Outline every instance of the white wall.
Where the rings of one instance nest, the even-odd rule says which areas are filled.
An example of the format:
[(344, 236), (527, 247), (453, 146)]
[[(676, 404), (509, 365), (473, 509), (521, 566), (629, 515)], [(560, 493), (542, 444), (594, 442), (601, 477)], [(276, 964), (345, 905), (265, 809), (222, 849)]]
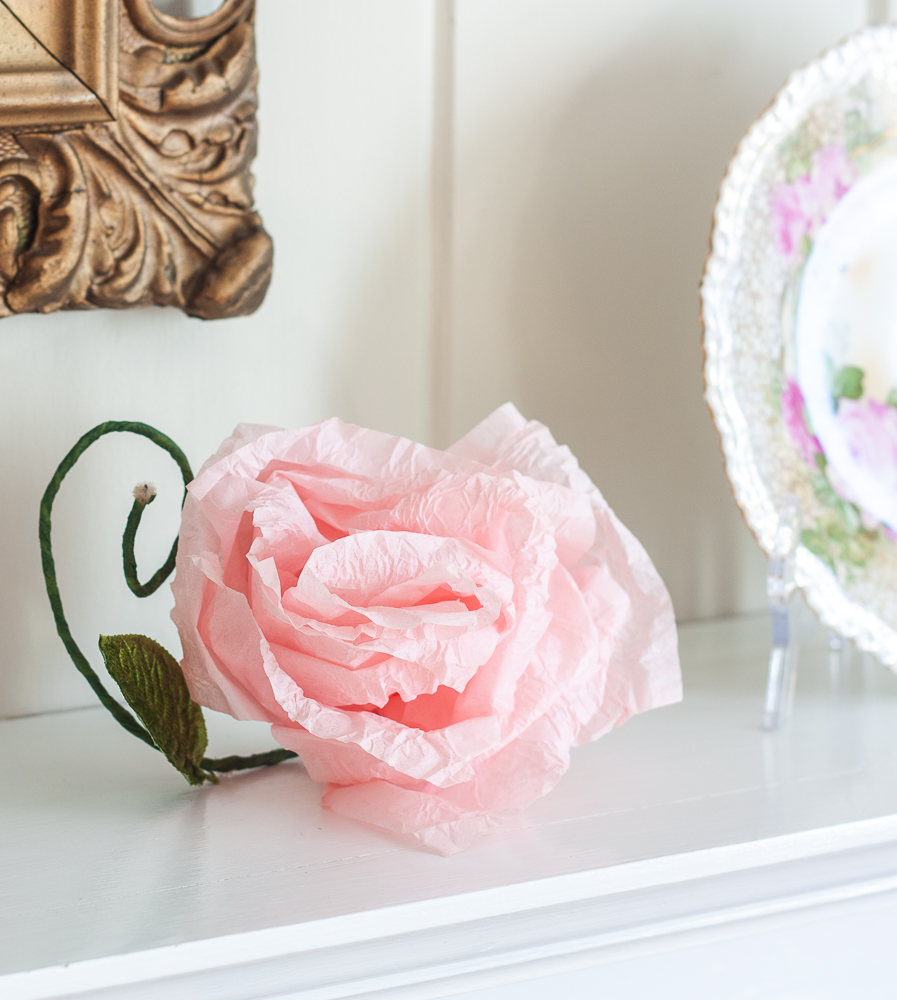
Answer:
[[(81, 433), (107, 418), (144, 420), (174, 437), (197, 468), (240, 420), (297, 426), (332, 415), (421, 438), (429, 428), (429, 190), (431, 115), (432, 10), (419, 0), (261, 0), (257, 17), (261, 75), (261, 146), (256, 168), (258, 206), (276, 245), (276, 276), (262, 309), (250, 318), (204, 324), (167, 309), (13, 317), (0, 321), (0, 544), (5, 570), (0, 577), (0, 716), (86, 704), (94, 697), (68, 661), (55, 633), (41, 577), (36, 531), (39, 498), (57, 464)], [(164, 455), (135, 437), (96, 444), (66, 482), (58, 498), (55, 537), (62, 593), (75, 634), (89, 655), (100, 632), (145, 631), (178, 650), (176, 635), (167, 618), (171, 598), (167, 587), (145, 602), (132, 598), (121, 580), (120, 537), (134, 484), (141, 476), (155, 479), (164, 492), (146, 515), (144, 578), (159, 565), (177, 530), (178, 490), (176, 472)]]
[[(763, 564), (732, 503), (701, 391), (697, 288), (716, 188), (734, 144), (790, 70), (864, 21), (862, 0), (455, 0), (453, 33), (450, 0), (259, 0), (262, 144), (256, 167), (258, 203), (276, 243), (275, 280), (262, 309), (251, 318), (204, 324), (168, 310), (21, 316), (0, 321), (0, 545), (5, 571), (0, 578), (0, 717), (87, 704), (93, 698), (58, 644), (42, 587), (36, 533), (38, 500), (56, 465), (79, 434), (105, 419), (143, 419), (172, 435), (197, 467), (239, 420), (296, 426), (332, 415), (441, 444), (509, 398), (571, 445), (624, 520), (641, 536), (670, 587), (680, 617), (712, 616), (762, 604)], [(131, 598), (120, 579), (120, 534), (137, 478), (152, 477), (164, 491), (147, 516), (140, 551), (146, 571), (160, 563), (177, 527), (178, 482), (163, 458), (138, 440), (106, 440), (84, 459), (60, 493), (55, 535), (63, 596), (78, 639), (92, 651), (98, 632), (145, 631), (175, 649), (167, 588), (144, 603)]]
[(623, 520), (643, 541), (670, 589), (680, 619), (712, 616), (762, 606), (765, 593), (763, 561), (732, 502), (715, 431), (703, 402), (698, 292), (716, 191), (736, 143), (790, 71), (864, 22), (865, 5), (854, 0), (457, 0), (455, 266), (452, 431), (457, 435), (505, 398), (513, 398), (524, 412), (547, 423), (575, 452)]

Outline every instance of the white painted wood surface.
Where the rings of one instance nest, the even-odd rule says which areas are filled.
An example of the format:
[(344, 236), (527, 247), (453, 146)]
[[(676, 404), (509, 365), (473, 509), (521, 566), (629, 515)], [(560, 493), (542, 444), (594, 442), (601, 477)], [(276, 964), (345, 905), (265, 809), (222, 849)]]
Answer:
[[(0, 723), (0, 858), (0, 994), (5, 1000), (195, 998), (438, 997), (482, 990), (484, 998), (591, 997), (603, 985), (637, 997), (842, 997), (849, 981), (863, 998), (893, 997), (892, 959), (885, 940), (897, 914), (897, 678), (858, 656), (846, 667), (837, 696), (829, 691), (827, 650), (818, 629), (805, 644), (795, 717), (789, 732), (773, 736), (758, 729), (769, 626), (763, 616), (687, 626), (681, 634), (687, 693), (684, 704), (634, 719), (602, 741), (575, 751), (572, 769), (553, 793), (530, 808), (521, 819), (460, 856), (444, 860), (319, 810), (317, 790), (297, 764), (224, 780), (219, 787), (190, 791), (158, 757), (95, 709)], [(212, 727), (215, 752), (263, 746), (264, 729), (232, 723)]]
[[(757, 607), (763, 600), (763, 565), (730, 500), (713, 431), (701, 400), (697, 286), (717, 186), (735, 142), (790, 70), (865, 21), (863, 0), (262, 0), (257, 4), (262, 136), (256, 170), (258, 204), (276, 243), (275, 279), (265, 305), (253, 318), (205, 324), (162, 309), (15, 317), (0, 324), (0, 718), (90, 704), (91, 693), (71, 669), (55, 636), (42, 586), (35, 528), (38, 500), (55, 466), (77, 437), (100, 420), (134, 418), (159, 426), (199, 465), (240, 420), (296, 426), (331, 416), (443, 444), (510, 398), (568, 443), (658, 564), (683, 620)], [(139, 442), (105, 442), (80, 466), (59, 499), (57, 547), (66, 602), (76, 634), (91, 648), (98, 632), (146, 631), (176, 649), (167, 593), (136, 603), (120, 583), (118, 539), (135, 480), (154, 477), (164, 492), (141, 531), (142, 563), (161, 564), (177, 526), (177, 480), (163, 457)], [(199, 14), (215, 0), (166, 0)]]

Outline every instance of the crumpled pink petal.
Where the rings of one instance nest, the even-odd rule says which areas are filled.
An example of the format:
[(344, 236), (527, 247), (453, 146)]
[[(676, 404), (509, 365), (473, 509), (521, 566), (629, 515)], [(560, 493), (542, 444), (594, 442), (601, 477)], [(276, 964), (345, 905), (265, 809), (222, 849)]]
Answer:
[(299, 753), (311, 777), (323, 784), (322, 805), (342, 815), (412, 837), (444, 855), (461, 849), (552, 788), (569, 765), (570, 746), (593, 739), (637, 713), (681, 698), (675, 627), (669, 596), (642, 547), (619, 522), (568, 449), (557, 445), (544, 427), (505, 405), (446, 452), (332, 420), (292, 432), (241, 426), (192, 482), (183, 516), (173, 615), (184, 644), (184, 674), (197, 701), (240, 718), (265, 719), (280, 744)]

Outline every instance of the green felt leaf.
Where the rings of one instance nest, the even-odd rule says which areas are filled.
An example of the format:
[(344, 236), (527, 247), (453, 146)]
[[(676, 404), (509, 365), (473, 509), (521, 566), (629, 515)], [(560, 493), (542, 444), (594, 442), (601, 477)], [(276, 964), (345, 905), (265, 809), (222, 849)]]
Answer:
[(119, 686), (127, 702), (143, 723), (158, 747), (177, 770), (181, 772), (191, 785), (200, 785), (215, 778), (202, 770), (201, 763), (207, 744), (207, 734), (201, 709), (191, 698), (180, 665), (166, 650), (152, 639), (139, 635), (100, 636), (99, 644), (108, 672)]
[(863, 394), (863, 384), (864, 374), (862, 369), (854, 366), (844, 366), (836, 374), (833, 381), (832, 392), (836, 402), (842, 398), (854, 400), (861, 398)]

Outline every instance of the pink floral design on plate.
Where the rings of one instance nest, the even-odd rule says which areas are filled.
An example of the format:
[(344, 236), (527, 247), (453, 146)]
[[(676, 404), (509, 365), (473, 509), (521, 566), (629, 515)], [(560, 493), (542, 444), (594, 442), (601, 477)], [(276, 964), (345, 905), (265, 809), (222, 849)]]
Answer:
[(772, 204), (772, 215), (779, 252), (790, 258), (799, 248), (805, 236), (812, 241), (832, 210), (858, 178), (857, 167), (849, 161), (843, 144), (830, 144), (813, 152), (810, 173), (800, 177), (791, 183), (778, 185)]
[(868, 397), (861, 400), (841, 399), (838, 411), (838, 420), (843, 429), (844, 437), (855, 459), (880, 481), (893, 495), (897, 495), (897, 408)]
[(816, 456), (824, 452), (817, 437), (812, 433), (807, 420), (804, 397), (799, 386), (795, 380), (789, 378), (780, 398), (783, 418), (791, 439), (806, 462), (816, 468)]

